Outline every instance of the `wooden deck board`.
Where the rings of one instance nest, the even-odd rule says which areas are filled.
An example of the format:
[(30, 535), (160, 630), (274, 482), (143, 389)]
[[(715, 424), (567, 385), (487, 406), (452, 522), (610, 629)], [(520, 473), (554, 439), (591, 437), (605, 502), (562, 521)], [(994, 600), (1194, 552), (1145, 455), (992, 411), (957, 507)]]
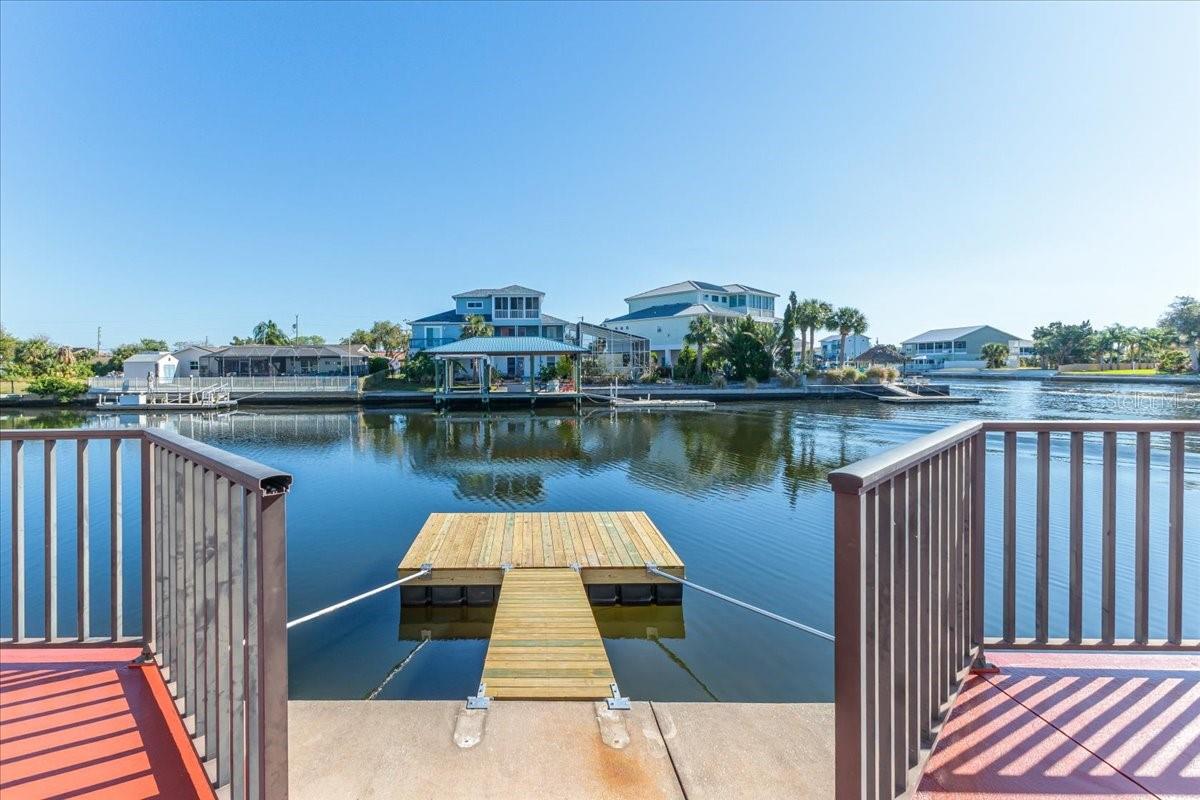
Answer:
[(422, 563), (432, 563), (434, 569), (427, 585), (500, 585), (503, 563), (517, 568), (566, 568), (579, 563), (584, 583), (662, 583), (666, 580), (646, 573), (645, 564), (651, 560), (668, 573), (682, 577), (685, 565), (645, 512), (635, 511), (609, 512), (551, 512), (431, 513), (399, 565), (400, 578), (417, 571)]
[(580, 574), (569, 568), (543, 568), (514, 569), (505, 573), (481, 680), (490, 696), (499, 699), (602, 699), (609, 696), (614, 678), (586, 593)]

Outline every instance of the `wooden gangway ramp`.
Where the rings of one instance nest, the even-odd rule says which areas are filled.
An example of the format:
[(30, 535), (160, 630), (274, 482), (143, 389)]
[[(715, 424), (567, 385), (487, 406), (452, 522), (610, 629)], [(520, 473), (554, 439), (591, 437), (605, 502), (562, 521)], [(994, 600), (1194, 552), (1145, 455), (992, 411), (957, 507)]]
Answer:
[(498, 699), (600, 700), (611, 696), (611, 686), (615, 680), (579, 571), (569, 568), (544, 567), (511, 569), (504, 575), (481, 680), (489, 696)]

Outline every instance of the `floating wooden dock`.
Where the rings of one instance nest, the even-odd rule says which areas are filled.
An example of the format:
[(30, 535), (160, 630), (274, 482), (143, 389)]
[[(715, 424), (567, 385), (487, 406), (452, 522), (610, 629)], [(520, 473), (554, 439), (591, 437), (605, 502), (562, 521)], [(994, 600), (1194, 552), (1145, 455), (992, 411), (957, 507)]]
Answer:
[(509, 570), (502, 585), (481, 680), (489, 696), (498, 699), (547, 699), (598, 700), (611, 696), (615, 679), (579, 573), (570, 568), (528, 568)]
[(933, 404), (978, 404), (982, 398), (967, 396), (923, 395), (910, 397), (902, 396), (878, 396), (877, 399), (881, 402), (893, 404), (910, 405)]
[(645, 565), (651, 561), (666, 573), (684, 577), (684, 564), (647, 514), (639, 511), (606, 512), (545, 512), (431, 513), (398, 567), (398, 578), (418, 572), (423, 564), (432, 564), (432, 576), (407, 585), (436, 587), (501, 586), (505, 568), (567, 568), (578, 564), (584, 585), (627, 585), (676, 584), (646, 572)]
[(617, 512), (571, 512), (431, 513), (398, 567), (400, 578), (430, 570), (400, 589), (404, 606), (486, 606), (496, 603), (481, 683), (488, 696), (498, 699), (531, 699), (612, 700), (618, 691), (591, 605), (678, 604), (682, 599), (681, 585), (646, 571), (651, 562), (665, 572), (683, 578), (684, 564), (645, 512), (621, 511)]

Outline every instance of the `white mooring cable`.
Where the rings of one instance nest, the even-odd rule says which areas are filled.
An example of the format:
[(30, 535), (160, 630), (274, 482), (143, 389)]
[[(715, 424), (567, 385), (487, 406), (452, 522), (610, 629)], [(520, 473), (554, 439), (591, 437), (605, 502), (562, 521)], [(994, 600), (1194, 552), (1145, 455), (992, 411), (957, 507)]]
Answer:
[(323, 616), (359, 601), (423, 576), (428, 575), (431, 571), (430, 565), (422, 565), (421, 569), (416, 573), (378, 587), (330, 606), (290, 621), (286, 625), (287, 629)]

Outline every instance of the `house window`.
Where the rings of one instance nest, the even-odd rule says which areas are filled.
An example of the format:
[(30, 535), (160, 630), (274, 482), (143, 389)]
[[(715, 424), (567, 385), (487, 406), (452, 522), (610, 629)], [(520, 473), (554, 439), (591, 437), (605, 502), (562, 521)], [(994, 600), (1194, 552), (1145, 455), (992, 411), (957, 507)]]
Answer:
[(505, 318), (509, 317), (509, 298), (505, 297), (496, 297), (494, 300), (494, 316), (498, 318)]
[(483, 309), (483, 302), (477, 300), (475, 301), (467, 301), (466, 306), (469, 309)]
[(189, 361), (189, 371), (199, 371), (199, 361)]
[(966, 352), (966, 341), (955, 341), (954, 346), (955, 351)]

